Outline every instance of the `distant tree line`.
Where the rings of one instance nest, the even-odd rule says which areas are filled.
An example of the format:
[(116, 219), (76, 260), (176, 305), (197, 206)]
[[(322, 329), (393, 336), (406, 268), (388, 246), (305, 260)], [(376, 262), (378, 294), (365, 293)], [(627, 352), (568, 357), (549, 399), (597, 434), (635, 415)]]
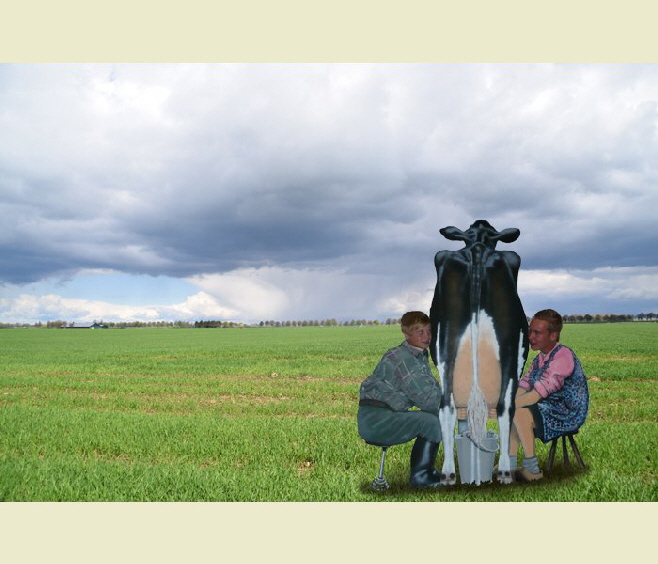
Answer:
[[(195, 322), (179, 321), (153, 321), (147, 322), (141, 321), (119, 322), (106, 322), (102, 320), (97, 321), (92, 322), (112, 328), (157, 327), (195, 327)], [(45, 322), (37, 322), (33, 324), (9, 323), (0, 323), (0, 328), (25, 328), (29, 327), (40, 328), (62, 328), (73, 327), (81, 324), (78, 322), (69, 322), (62, 320), (53, 320)]]
[[(401, 318), (388, 318), (384, 321), (377, 320), (357, 319), (341, 321), (332, 318), (320, 320), (295, 320), (277, 321), (273, 320), (261, 321), (256, 324), (248, 324), (232, 321), (212, 320), (184, 321), (148, 321), (110, 322), (98, 321), (99, 324), (112, 328), (165, 327), (172, 328), (257, 328), (280, 327), (335, 327), (382, 326), (399, 325)], [(650, 313), (642, 313), (638, 314), (571, 314), (563, 315), (564, 323), (594, 323), (639, 322), (647, 322), (658, 321), (658, 314)], [(0, 323), (0, 328), (61, 328), (72, 327), (77, 323), (61, 320), (53, 320), (45, 322), (37, 322), (33, 324), (17, 323)]]
[(207, 320), (202, 320), (200, 321), (196, 321), (192, 324), (188, 325), (195, 328), (228, 328), (245, 327), (245, 324), (231, 321)]
[(635, 315), (629, 314), (596, 314), (594, 315), (588, 314), (582, 315), (564, 315), (562, 320), (566, 323), (606, 323), (625, 322), (637, 320), (642, 321), (647, 320), (652, 321), (656, 316), (653, 314), (639, 314)]
[(275, 320), (262, 321), (257, 325), (260, 327), (296, 327), (319, 326), (331, 327), (342, 326), (362, 326), (385, 325), (393, 325), (399, 323), (399, 318), (397, 319), (389, 318), (384, 322), (377, 320), (358, 319), (340, 322), (332, 318), (333, 319), (317, 320), (308, 320), (296, 321), (292, 320), (282, 321), (273, 321)]

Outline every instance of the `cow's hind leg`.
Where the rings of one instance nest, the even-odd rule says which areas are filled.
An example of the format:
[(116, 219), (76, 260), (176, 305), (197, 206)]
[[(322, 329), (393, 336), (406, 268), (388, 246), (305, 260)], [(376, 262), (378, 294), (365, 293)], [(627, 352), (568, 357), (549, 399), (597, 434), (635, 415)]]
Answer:
[(456, 482), (456, 476), (454, 456), (454, 433), (456, 421), (456, 410), (453, 397), (450, 395), (450, 404), (441, 406), (439, 411), (439, 415), (444, 451), (444, 459), (441, 474), (441, 485), (454, 485)]
[(502, 395), (501, 401), (502, 405), (499, 405), (498, 414), (500, 449), (497, 477), (498, 481), (503, 484), (508, 484), (512, 483), (513, 479), (509, 454), (509, 445), (512, 420), (510, 412), (511, 404), (513, 400), (512, 394), (514, 386), (512, 381), (508, 380), (505, 392)]

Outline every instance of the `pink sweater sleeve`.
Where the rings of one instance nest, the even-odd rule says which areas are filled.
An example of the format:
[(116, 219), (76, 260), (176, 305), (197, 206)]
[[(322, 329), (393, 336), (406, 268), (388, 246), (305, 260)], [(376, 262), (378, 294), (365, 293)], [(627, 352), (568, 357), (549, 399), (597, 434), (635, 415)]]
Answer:
[(530, 391), (531, 387), (531, 385), (529, 382), (529, 375), (532, 370), (532, 363), (530, 367), (526, 372), (525, 372), (519, 381), (519, 387), (522, 388), (527, 391)]
[[(542, 398), (546, 398), (550, 394), (562, 388), (564, 384), (564, 380), (574, 372), (574, 363), (571, 351), (567, 348), (563, 346), (556, 354), (546, 370), (539, 380), (535, 383), (534, 388)], [(540, 360), (540, 366), (544, 365)]]

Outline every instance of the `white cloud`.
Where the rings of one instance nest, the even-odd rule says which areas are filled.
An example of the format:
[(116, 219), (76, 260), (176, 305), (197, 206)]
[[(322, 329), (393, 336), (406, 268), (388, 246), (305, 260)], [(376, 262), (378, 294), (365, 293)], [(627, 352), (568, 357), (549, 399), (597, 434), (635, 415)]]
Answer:
[(600, 295), (610, 299), (621, 298), (629, 298), (658, 299), (658, 267), (634, 268), (629, 267), (621, 268), (606, 267), (594, 269), (590, 271), (578, 270), (556, 270), (552, 271), (532, 270), (520, 270), (518, 284), (519, 292), (529, 295), (543, 295), (554, 299), (566, 296), (573, 297)]
[(239, 319), (255, 322), (262, 320), (297, 320), (333, 318), (345, 320), (356, 319), (377, 319), (401, 314), (410, 309), (427, 309), (431, 295), (426, 287), (418, 290), (413, 287), (420, 281), (417, 277), (395, 272), (387, 275), (377, 274), (370, 275), (349, 273), (343, 270), (321, 269), (295, 269), (275, 267), (239, 269), (230, 273), (188, 278), (188, 281), (200, 287), (218, 302), (235, 311)]
[[(89, 321), (94, 320), (117, 321), (193, 320), (214, 319), (252, 323), (270, 320), (285, 321), (335, 318), (340, 320), (361, 319), (381, 319), (398, 316), (411, 309), (429, 312), (435, 281), (429, 274), (420, 275), (416, 272), (393, 272), (387, 275), (351, 274), (343, 270), (322, 270), (267, 267), (240, 269), (229, 273), (190, 277), (187, 282), (201, 289), (179, 303), (137, 306), (93, 300), (64, 298), (56, 294), (37, 295), (23, 294), (0, 300), (0, 321), (30, 323), (58, 319), (69, 321)], [(519, 293), (529, 314), (545, 307), (552, 307), (567, 313), (627, 313), (622, 311), (592, 309), (591, 296), (596, 296), (600, 303), (636, 300), (647, 306), (640, 308), (643, 312), (658, 311), (658, 267), (642, 268), (603, 268), (591, 270), (522, 270), (519, 274)]]
[(112, 304), (100, 301), (64, 298), (55, 294), (38, 296), (23, 294), (15, 298), (7, 299), (0, 299), (0, 318), (9, 322), (34, 323), (40, 321), (52, 320), (75, 321), (124, 321), (141, 320), (146, 321), (157, 320), (159, 313), (157, 308), (146, 306), (127, 306), (119, 304)]
[(200, 292), (187, 298), (183, 303), (158, 307), (158, 314), (160, 319), (169, 320), (182, 320), (186, 321), (199, 320), (233, 320), (242, 321), (241, 312), (221, 305), (214, 297), (205, 292)]
[(188, 278), (187, 281), (201, 288), (204, 295), (210, 297), (235, 315), (239, 315), (251, 320), (259, 317), (265, 319), (278, 316), (288, 309), (289, 299), (285, 290), (267, 280), (267, 276), (262, 276), (260, 270), (252, 269), (244, 269), (224, 274), (206, 275)]

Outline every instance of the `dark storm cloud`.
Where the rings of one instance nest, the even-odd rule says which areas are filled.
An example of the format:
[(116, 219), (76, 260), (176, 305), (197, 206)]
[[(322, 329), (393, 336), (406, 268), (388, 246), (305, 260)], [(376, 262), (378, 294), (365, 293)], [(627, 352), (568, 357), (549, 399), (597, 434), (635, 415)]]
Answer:
[(135, 66), (4, 66), (0, 100), (3, 106), (0, 160), (2, 281), (25, 282), (86, 268), (109, 268), (124, 272), (188, 276), (257, 266), (336, 267), (352, 272), (377, 272), (431, 262), (435, 251), (456, 246), (438, 235), (438, 228), (452, 224), (464, 229), (475, 219), (488, 219), (496, 228), (519, 227), (523, 234), (512, 247), (522, 255), (526, 268), (583, 268), (654, 265), (658, 167), (657, 125), (658, 69), (654, 66), (401, 65)]

